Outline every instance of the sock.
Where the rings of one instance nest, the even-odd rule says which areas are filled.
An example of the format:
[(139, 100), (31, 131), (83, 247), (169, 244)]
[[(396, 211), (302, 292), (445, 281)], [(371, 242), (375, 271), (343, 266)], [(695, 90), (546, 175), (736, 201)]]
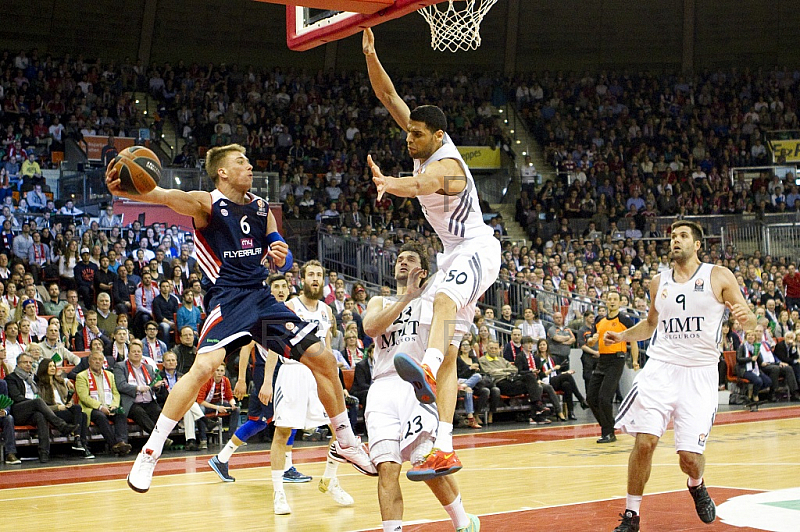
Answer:
[(422, 362), (430, 368), (432, 374), (436, 376), (441, 365), (444, 359), (444, 354), (439, 349), (435, 348), (427, 348)]
[(689, 477), (687, 483), (689, 488), (690, 487), (695, 487), (699, 486), (703, 483), (703, 479), (704, 478), (696, 479)]
[(382, 522), (383, 532), (402, 532), (402, 520), (387, 520)]
[(633, 495), (627, 494), (626, 499), (626, 510), (634, 511), (637, 515), (639, 514), (642, 498), (642, 496)]
[(178, 422), (170, 419), (161, 414), (158, 419), (150, 436), (143, 449), (152, 449), (156, 455), (160, 456), (162, 450), (165, 442), (171, 432)]
[(335, 478), (337, 474), (339, 463), (335, 461), (330, 458), (327, 458), (325, 470), (323, 474), (323, 478)]
[(438, 428), (437, 435), (435, 441), (434, 446), (445, 452), (449, 452), (453, 451), (452, 435), (453, 431), (453, 424), (451, 423), (440, 422)]
[(334, 428), (337, 440), (338, 440), (343, 448), (348, 448), (357, 445), (357, 440), (351, 427), (347, 411), (345, 410), (341, 412), (341, 413), (330, 418), (331, 424)]
[(443, 507), (450, 517), (456, 529), (467, 527), (470, 523), (469, 518), (465, 512), (460, 494), (459, 494), (453, 502), (446, 506)]
[(283, 471), (273, 469), (271, 472), (273, 487), (273, 492), (284, 492), (283, 481)]
[(285, 462), (284, 471), (288, 471), (289, 470), (293, 467), (292, 458), (292, 451), (290, 450), (285, 453)]
[(234, 444), (233, 439), (230, 439), (226, 444), (217, 456), (218, 460), (223, 463), (227, 463), (234, 452), (238, 449), (238, 445)]

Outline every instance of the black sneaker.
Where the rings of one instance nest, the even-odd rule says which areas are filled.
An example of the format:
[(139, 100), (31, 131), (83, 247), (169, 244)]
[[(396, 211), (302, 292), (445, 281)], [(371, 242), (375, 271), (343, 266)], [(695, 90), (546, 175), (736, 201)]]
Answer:
[(696, 511), (699, 517), (704, 523), (709, 524), (715, 520), (716, 514), (716, 509), (715, 504), (708, 493), (704, 483), (695, 487), (687, 487), (694, 500)]
[(617, 440), (615, 434), (611, 434), (603, 436), (596, 441), (596, 443), (600, 444), (611, 443), (616, 441)]
[(88, 447), (88, 445), (86, 445), (84, 449), (82, 454), (84, 459), (94, 459), (95, 457)]
[(620, 514), (621, 520), (620, 524), (615, 528), (613, 532), (639, 532), (640, 528), (640, 516), (635, 512), (626, 509), (625, 514)]

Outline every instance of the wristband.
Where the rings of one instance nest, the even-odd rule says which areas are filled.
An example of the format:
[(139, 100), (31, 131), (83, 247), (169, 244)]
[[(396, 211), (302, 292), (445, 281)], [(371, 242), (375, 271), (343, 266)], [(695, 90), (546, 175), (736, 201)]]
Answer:
[[(284, 273), (290, 270), (293, 264), (293, 256), (290, 249), (287, 255), (283, 266), (278, 268), (278, 272)], [(282, 236), (276, 231), (267, 234), (266, 239), (267, 244), (270, 245), (278, 241), (286, 243)]]

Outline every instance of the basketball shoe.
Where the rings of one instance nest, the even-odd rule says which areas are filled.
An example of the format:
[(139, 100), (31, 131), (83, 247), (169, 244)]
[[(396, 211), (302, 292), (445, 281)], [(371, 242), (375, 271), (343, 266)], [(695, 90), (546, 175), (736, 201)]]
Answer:
[(621, 520), (620, 524), (615, 528), (613, 532), (639, 532), (640, 528), (640, 516), (635, 512), (626, 509), (625, 514), (620, 514)]
[(273, 497), (273, 504), (274, 514), (279, 515), (286, 515), (291, 514), (291, 508), (287, 502), (286, 495), (284, 491), (275, 491)]
[(696, 511), (699, 517), (704, 523), (709, 524), (715, 520), (716, 514), (716, 509), (715, 504), (708, 493), (703, 480), (703, 482), (698, 486), (694, 487), (687, 487), (694, 500)]
[(480, 521), (478, 517), (471, 514), (467, 514), (470, 520), (469, 526), (458, 528), (457, 527), (456, 532), (480, 532)]
[(429, 367), (424, 364), (420, 365), (418, 362), (408, 355), (403, 353), (399, 353), (394, 356), (394, 365), (399, 376), (404, 380), (412, 384), (418, 401), (424, 404), (430, 404), (436, 402), (436, 380)]
[(337, 439), (330, 444), (328, 455), (330, 458), (339, 462), (348, 462), (356, 468), (360, 473), (370, 476), (378, 476), (377, 470), (375, 466), (371, 461), (366, 445), (361, 443), (360, 437), (356, 437), (356, 445), (346, 448), (342, 447)]
[(284, 472), (283, 477), (283, 483), (304, 483), (312, 481), (312, 477), (301, 473), (293, 466)]
[(462, 464), (454, 451), (446, 452), (434, 447), (425, 457), (424, 461), (413, 466), (407, 473), (407, 478), (412, 481), (426, 481), (434, 478), (452, 474), (462, 469)]
[(227, 482), (234, 482), (235, 478), (230, 475), (228, 469), (228, 463), (222, 463), (216, 455), (208, 461), (208, 465), (215, 471), (222, 481)]
[(337, 504), (344, 506), (352, 506), (355, 500), (341, 487), (337, 478), (323, 478), (320, 479), (318, 486), (319, 491), (323, 493), (329, 493)]
[(154, 450), (143, 448), (137, 457), (127, 477), (127, 482), (130, 488), (139, 493), (144, 493), (148, 491), (150, 487), (154, 470), (159, 457), (154, 456)]

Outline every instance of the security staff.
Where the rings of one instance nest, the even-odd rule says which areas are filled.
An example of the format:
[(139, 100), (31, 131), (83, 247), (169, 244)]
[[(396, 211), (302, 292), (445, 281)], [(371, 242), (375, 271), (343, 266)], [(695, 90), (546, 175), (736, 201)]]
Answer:
[[(612, 401), (618, 386), (625, 365), (627, 350), (626, 341), (607, 345), (604, 341), (605, 331), (621, 332), (634, 326), (633, 321), (627, 316), (620, 314), (620, 294), (615, 291), (609, 291), (606, 300), (608, 312), (605, 317), (597, 319), (592, 330), (592, 337), (587, 340), (588, 345), (593, 346), (599, 341), (598, 350), (600, 354), (587, 387), (587, 401), (601, 428), (601, 437), (596, 443), (608, 443), (616, 441), (614, 430), (615, 419), (613, 414)], [(638, 370), (638, 343), (632, 342), (631, 349), (634, 370)]]

